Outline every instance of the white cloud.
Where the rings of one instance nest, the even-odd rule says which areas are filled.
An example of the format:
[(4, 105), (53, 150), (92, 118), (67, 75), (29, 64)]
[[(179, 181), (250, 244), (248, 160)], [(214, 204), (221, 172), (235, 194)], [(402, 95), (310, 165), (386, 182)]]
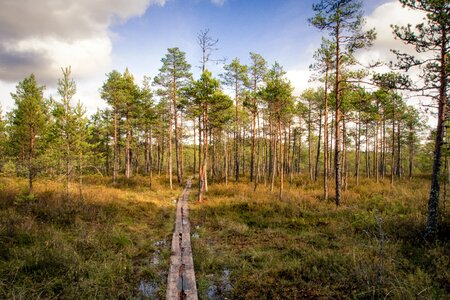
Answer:
[[(420, 58), (430, 57), (430, 53), (417, 53), (413, 46), (404, 44), (401, 40), (395, 39), (391, 25), (406, 26), (410, 24), (414, 26), (420, 23), (424, 23), (425, 13), (404, 7), (397, 1), (391, 1), (377, 7), (366, 19), (367, 21), (365, 29), (375, 28), (377, 33), (377, 38), (374, 44), (370, 49), (360, 51), (357, 56), (360, 61), (364, 64), (368, 64), (377, 60), (388, 63), (396, 61), (396, 56), (390, 49), (396, 50), (413, 55)], [(408, 104), (413, 105), (418, 109), (424, 110), (422, 104), (428, 102), (429, 99), (415, 95), (409, 92), (403, 92), (406, 100)], [(417, 68), (412, 68), (407, 72), (412, 81), (420, 85), (421, 81), (419, 77), (420, 70)], [(386, 72), (390, 70), (387, 66), (377, 68), (376, 72)], [(436, 119), (430, 118), (427, 124), (432, 125)]]
[(360, 61), (366, 64), (378, 60), (386, 62), (395, 61), (395, 55), (389, 50), (393, 49), (416, 55), (416, 53), (413, 47), (405, 44), (401, 40), (395, 40), (391, 24), (402, 26), (405, 26), (409, 24), (415, 25), (422, 22), (425, 14), (421, 12), (402, 7), (401, 3), (397, 1), (391, 1), (378, 6), (370, 15), (366, 17), (366, 21), (365, 30), (375, 28), (377, 35), (374, 45), (368, 50), (363, 50), (357, 55)]
[(34, 72), (38, 79), (47, 84), (54, 84), (60, 75), (60, 67), (71, 65), (75, 74), (79, 77), (93, 76), (100, 73), (104, 73), (110, 62), (112, 46), (110, 27), (115, 24), (125, 22), (130, 18), (143, 15), (150, 4), (163, 5), (167, 0), (99, 0), (95, 1), (89, 0), (68, 1), (54, 0), (44, 0), (32, 5), (29, 1), (21, 0), (3, 0), (0, 12), (0, 34), (2, 38), (0, 42), (0, 80), (11, 82), (17, 81)]
[(291, 82), (294, 88), (294, 94), (298, 96), (306, 89), (310, 87), (314, 87), (318, 85), (317, 83), (311, 82), (309, 81), (312, 74), (310, 70), (306, 68), (306, 69), (289, 70), (286, 72), (286, 76)]

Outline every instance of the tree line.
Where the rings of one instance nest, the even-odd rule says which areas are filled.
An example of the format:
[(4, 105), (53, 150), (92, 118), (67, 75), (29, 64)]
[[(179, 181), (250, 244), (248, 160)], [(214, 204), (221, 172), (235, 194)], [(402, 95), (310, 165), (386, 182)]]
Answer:
[[(153, 174), (166, 174), (170, 188), (182, 184), (188, 173), (198, 177), (198, 201), (202, 200), (210, 182), (248, 181), (257, 189), (261, 184), (273, 191), (277, 188), (279, 199), (283, 197), (284, 184), (294, 185), (305, 179), (323, 182), (323, 200), (332, 197), (338, 207), (341, 202), (341, 191), (348, 189), (348, 177), (353, 177), (357, 186), (362, 176), (378, 181), (387, 177), (393, 185), (398, 178), (412, 178), (415, 171), (432, 173), (427, 236), (435, 237), (439, 204), (441, 167), (443, 160), (447, 171), (447, 150), (442, 152), (447, 118), (449, 28), (448, 1), (423, 1), (401, 0), (402, 5), (427, 13), (425, 22), (414, 28), (393, 26), (394, 37), (415, 46), (417, 51), (429, 53), (431, 58), (422, 60), (409, 54), (394, 51), (398, 58), (393, 70), (379, 75), (372, 66), (360, 67), (355, 54), (371, 46), (376, 37), (375, 30), (363, 30), (364, 21), (361, 2), (353, 0), (322, 0), (313, 5), (314, 16), (308, 20), (311, 25), (328, 34), (314, 55), (314, 62), (310, 67), (321, 87), (306, 89), (298, 98), (282, 66), (276, 62), (269, 64), (262, 55), (250, 52), (247, 65), (237, 58), (228, 63), (223, 62), (223, 72), (215, 77), (208, 69), (208, 63), (221, 61), (213, 58), (219, 40), (210, 37), (208, 29), (199, 33), (197, 39), (202, 55), (201, 76), (195, 79), (185, 53), (177, 47), (167, 49), (157, 76), (145, 78), (139, 85), (127, 68), (123, 73), (116, 70), (108, 73), (100, 91), (101, 97), (109, 106), (88, 117), (82, 103), (73, 103), (77, 86), (72, 78), (70, 68), (64, 68), (57, 83), (58, 99), (44, 99), (44, 87), (38, 84), (34, 75), (25, 78), (11, 95), (15, 102), (15, 108), (0, 119), (2, 171), (28, 177), (30, 195), (33, 191), (33, 180), (39, 174), (64, 178), (68, 198), (71, 184), (76, 181), (81, 198), (83, 174), (96, 173), (111, 177), (113, 182), (139, 174), (147, 176), (151, 188)], [(438, 110), (436, 130), (432, 132), (434, 151), (424, 139), (425, 121), (422, 114), (404, 98), (404, 90), (419, 91), (432, 98)], [(414, 68), (421, 70), (421, 86), (416, 86), (403, 72)], [(422, 158), (434, 156), (432, 163)]]

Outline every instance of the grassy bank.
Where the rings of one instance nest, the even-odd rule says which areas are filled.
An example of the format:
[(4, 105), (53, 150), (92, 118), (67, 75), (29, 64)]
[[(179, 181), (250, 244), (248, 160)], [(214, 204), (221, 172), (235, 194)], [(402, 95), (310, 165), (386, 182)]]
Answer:
[(26, 196), (26, 181), (8, 178), (0, 178), (0, 299), (35, 299), (39, 298), (52, 299), (58, 298), (71, 299), (107, 299), (156, 298), (164, 296), (174, 216), (174, 205), (173, 201), (180, 190), (168, 191), (162, 179), (156, 179), (153, 190), (146, 188), (146, 179), (138, 177), (132, 180), (121, 179), (116, 185), (112, 185), (109, 179), (98, 177), (86, 178), (83, 199), (79, 199), (75, 186), (70, 200), (65, 200), (62, 184), (40, 179), (36, 182), (34, 199)]
[(335, 299), (343, 298), (368, 299), (388, 298), (393, 299), (448, 299), (450, 291), (449, 238), (450, 234), (449, 213), (442, 215), (439, 242), (428, 246), (421, 237), (425, 221), (429, 181), (422, 179), (398, 182), (392, 187), (388, 181), (377, 184), (365, 179), (356, 187), (350, 181), (351, 189), (343, 194), (343, 205), (337, 209), (332, 201), (321, 200), (321, 183), (315, 184), (300, 180), (286, 190), (283, 201), (278, 200), (276, 191), (272, 195), (262, 184), (254, 194), (252, 187), (245, 183), (222, 185), (212, 185), (204, 203), (191, 205), (192, 240), (196, 274), (201, 298), (220, 299), (224, 297), (231, 299)]

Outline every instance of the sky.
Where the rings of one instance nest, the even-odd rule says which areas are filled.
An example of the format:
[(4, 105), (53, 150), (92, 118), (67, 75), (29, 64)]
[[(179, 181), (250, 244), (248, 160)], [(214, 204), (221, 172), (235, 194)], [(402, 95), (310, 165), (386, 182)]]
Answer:
[[(56, 88), (57, 80), (62, 76), (61, 67), (71, 66), (73, 76), (77, 84), (76, 100), (81, 100), (90, 115), (107, 104), (99, 96), (99, 90), (108, 73), (115, 69), (123, 72), (127, 67), (140, 85), (144, 75), (154, 77), (161, 66), (161, 59), (169, 47), (178, 47), (185, 52), (195, 77), (199, 76), (201, 52), (196, 39), (201, 30), (209, 29), (210, 36), (219, 40), (213, 57), (218, 59), (225, 58), (228, 62), (237, 57), (244, 63), (249, 63), (249, 52), (259, 53), (271, 64), (276, 61), (284, 67), (297, 95), (310, 84), (309, 66), (313, 61), (313, 53), (320, 45), (321, 37), (326, 34), (309, 25), (307, 19), (313, 16), (312, 6), (317, 0), (111, 0), (40, 0), (38, 6), (36, 0), (0, 0), (0, 103), (3, 111), (10, 111), (14, 104), (9, 93), (15, 92), (17, 83), (33, 72), (36, 76), (39, 84), (46, 86), (45, 96), (57, 99)], [(394, 40), (390, 24), (404, 25), (419, 22), (423, 16), (419, 13), (402, 8), (397, 0), (364, 0), (363, 5), (367, 21), (366, 28), (376, 28), (379, 35), (372, 50), (360, 52), (359, 57), (365, 63), (378, 59), (388, 61), (394, 58), (388, 49), (400, 49), (410, 52), (400, 41)], [(222, 72), (222, 65), (211, 64), (207, 67), (217, 76)]]

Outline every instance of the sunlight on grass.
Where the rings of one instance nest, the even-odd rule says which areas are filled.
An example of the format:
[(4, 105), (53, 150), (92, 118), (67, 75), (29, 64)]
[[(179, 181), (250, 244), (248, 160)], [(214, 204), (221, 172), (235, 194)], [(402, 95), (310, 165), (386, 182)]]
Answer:
[[(420, 238), (425, 221), (428, 190), (428, 181), (418, 180), (397, 182), (393, 187), (387, 182), (375, 183), (371, 180), (362, 179), (359, 187), (350, 182), (351, 190), (343, 192), (343, 205), (337, 209), (332, 199), (327, 202), (322, 199), (321, 183), (303, 182), (301, 178), (285, 191), (283, 200), (278, 200), (276, 192), (270, 193), (264, 185), (259, 186), (255, 193), (248, 183), (212, 185), (203, 204), (193, 204), (191, 212), (191, 220), (193, 228), (193, 248), (200, 298), (225, 297), (232, 299), (366, 298), (377, 298), (387, 296), (394, 299), (416, 298), (425, 299), (445, 299), (448, 294), (448, 282), (450, 278), (448, 240), (444, 239), (435, 245), (426, 245)], [(224, 270), (229, 270), (232, 289), (225, 289)], [(444, 214), (441, 231), (449, 231), (448, 214)], [(441, 232), (441, 236), (446, 237), (446, 232)]]
[[(0, 298), (12, 299), (57, 298), (70, 298), (75, 299), (98, 298), (163, 297), (165, 293), (166, 275), (170, 253), (170, 240), (173, 228), (174, 206), (172, 201), (181, 189), (168, 190), (164, 188), (164, 178), (156, 179), (152, 190), (145, 188), (145, 178), (139, 177), (129, 181), (123, 180), (114, 186), (109, 179), (98, 177), (87, 177), (82, 199), (79, 199), (75, 183), (70, 199), (66, 200), (63, 194), (63, 184), (47, 180), (37, 180), (33, 199), (26, 199), (26, 181), (16, 179), (0, 178)], [(141, 292), (144, 283), (153, 287), (152, 291)]]

